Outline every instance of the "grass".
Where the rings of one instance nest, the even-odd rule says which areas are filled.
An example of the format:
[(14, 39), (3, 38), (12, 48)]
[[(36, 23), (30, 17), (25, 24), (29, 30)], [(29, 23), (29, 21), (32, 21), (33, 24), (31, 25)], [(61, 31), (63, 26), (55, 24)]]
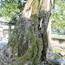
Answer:
[[(55, 53), (65, 52), (64, 48), (63, 50), (55, 49), (56, 48), (53, 49)], [(61, 57), (58, 55), (57, 54), (54, 58), (55, 60), (61, 58), (65, 58), (64, 56), (62, 57)]]
[(54, 47), (53, 51), (56, 53), (65, 52), (64, 48), (63, 50), (55, 49)]
[(55, 60), (61, 58), (59, 57), (61, 56), (58, 55), (54, 56), (54, 58)]

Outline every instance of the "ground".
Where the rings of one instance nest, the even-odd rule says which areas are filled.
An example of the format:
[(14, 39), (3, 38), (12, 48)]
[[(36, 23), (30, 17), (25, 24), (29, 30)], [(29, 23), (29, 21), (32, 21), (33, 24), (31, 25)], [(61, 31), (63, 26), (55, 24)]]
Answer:
[(55, 53), (59, 53), (61, 56), (61, 57), (65, 59), (65, 40), (64, 39), (56, 40), (57, 39), (53, 40), (52, 38), (52, 46)]
[[(63, 41), (64, 40), (59, 40), (61, 41), (54, 39), (56, 40), (52, 39), (51, 43), (52, 41), (52, 47), (54, 51), (55, 55), (56, 53), (57, 55), (56, 54), (54, 58), (55, 60), (60, 58), (65, 59), (65, 40)], [(4, 64), (5, 62), (5, 65), (10, 65), (7, 63), (11, 63), (18, 59), (17, 55), (13, 55), (13, 58), (10, 59), (6, 57), (6, 58), (2, 60), (1, 56), (0, 59), (0, 63), (1, 61), (0, 65)], [(45, 64), (43, 65), (49, 65), (47, 61), (43, 61), (41, 64), (41, 65)], [(3, 56), (3, 54), (1, 55)], [(38, 65), (40, 65), (39, 63)], [(3, 58), (4, 58), (5, 57), (3, 57)], [(7, 59), (7, 60), (6, 61), (6, 59)]]

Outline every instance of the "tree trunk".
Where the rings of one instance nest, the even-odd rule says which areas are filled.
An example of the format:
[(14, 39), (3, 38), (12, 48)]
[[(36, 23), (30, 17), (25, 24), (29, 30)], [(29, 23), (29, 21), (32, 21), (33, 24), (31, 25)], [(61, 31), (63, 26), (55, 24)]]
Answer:
[[(52, 49), (50, 45), (51, 45), (50, 30), (51, 30), (50, 28), (50, 24), (51, 24), (49, 20), (50, 19), (51, 11), (51, 3), (52, 5), (51, 1), (53, 0), (28, 0), (26, 4), (25, 5), (24, 9), (22, 13), (22, 15), (16, 25), (14, 30), (12, 34), (11, 40), (9, 41), (8, 46), (11, 46), (13, 48), (13, 52), (14, 54), (18, 53), (18, 56), (21, 58), (15, 62), (15, 65), (17, 64), (18, 65), (22, 65), (20, 64), (24, 65), (28, 63), (31, 64), (37, 65), (38, 63), (43, 61), (49, 59), (49, 55), (52, 53)], [(14, 65), (13, 63), (12, 65)]]
[(9, 26), (8, 35), (8, 42), (10, 40), (11, 34), (11, 26)]

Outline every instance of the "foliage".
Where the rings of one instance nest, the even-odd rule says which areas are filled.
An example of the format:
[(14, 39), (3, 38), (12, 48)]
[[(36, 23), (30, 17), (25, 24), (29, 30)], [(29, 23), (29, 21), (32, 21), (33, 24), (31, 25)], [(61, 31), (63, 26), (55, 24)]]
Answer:
[(4, 3), (2, 8), (1, 9), (0, 7), (1, 11), (0, 15), (6, 17), (6, 20), (9, 21), (10, 21), (11, 17), (12, 16), (16, 14), (18, 12), (20, 12), (20, 10), (19, 10), (17, 2), (12, 2), (14, 3), (10, 2), (11, 3), (5, 2), (5, 5)]
[(15, 23), (19, 20), (20, 14), (21, 13), (17, 13), (13, 15), (12, 14), (10, 22), (15, 22)]
[(55, 29), (59, 34), (61, 31), (65, 31), (65, 0), (59, 0), (55, 1), (55, 3), (53, 4), (52, 17), (51, 15), (52, 25), (52, 29)]
[(0, 9), (0, 15), (1, 17), (5, 17), (7, 21), (14, 22), (16, 23), (18, 21), (19, 17), (20, 16), (22, 11), (25, 4), (24, 2), (23, 5), (21, 1), (23, 0), (17, 0), (19, 1), (15, 0), (17, 1), (13, 0), (8, 0), (10, 1), (3, 1), (2, 3), (2, 7)]
[(58, 56), (57, 54), (54, 58), (55, 60), (60, 58), (59, 54)]

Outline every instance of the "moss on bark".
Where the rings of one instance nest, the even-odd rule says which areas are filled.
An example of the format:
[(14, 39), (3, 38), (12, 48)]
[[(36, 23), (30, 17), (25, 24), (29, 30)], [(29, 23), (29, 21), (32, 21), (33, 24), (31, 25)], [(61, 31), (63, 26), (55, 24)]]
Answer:
[[(16, 25), (14, 30), (13, 33), (12, 37), (8, 44), (8, 46), (12, 46), (14, 55), (16, 53), (18, 53), (18, 57), (19, 56), (21, 57), (12, 64), (13, 65), (23, 65), (29, 61), (31, 62), (28, 64), (32, 64), (37, 65), (40, 61), (41, 63), (41, 57), (42, 59), (42, 60), (46, 60), (46, 53), (48, 45), (48, 39), (47, 32), (47, 28), (49, 20), (47, 19), (50, 18), (45, 15), (48, 14), (44, 12), (44, 10), (40, 11), (39, 10), (40, 10), (40, 6), (42, 5), (39, 5), (40, 1), (41, 0), (34, 0), (32, 7), (32, 13), (31, 20), (25, 17), (24, 16), (23, 14), (21, 18), (20, 16), (20, 19)], [(45, 25), (44, 26), (45, 28), (42, 34), (43, 34), (43, 37), (39, 37), (39, 34), (41, 34), (38, 28), (39, 23), (40, 25), (40, 20), (43, 18), (44, 19), (45, 17), (45, 22), (43, 19), (43, 21)], [(38, 16), (36, 15), (40, 12), (41, 12), (40, 17), (38, 14)], [(38, 19), (38, 18), (40, 18), (39, 22)], [(30, 6), (29, 7), (30, 9)], [(43, 11), (43, 14), (42, 12)]]

